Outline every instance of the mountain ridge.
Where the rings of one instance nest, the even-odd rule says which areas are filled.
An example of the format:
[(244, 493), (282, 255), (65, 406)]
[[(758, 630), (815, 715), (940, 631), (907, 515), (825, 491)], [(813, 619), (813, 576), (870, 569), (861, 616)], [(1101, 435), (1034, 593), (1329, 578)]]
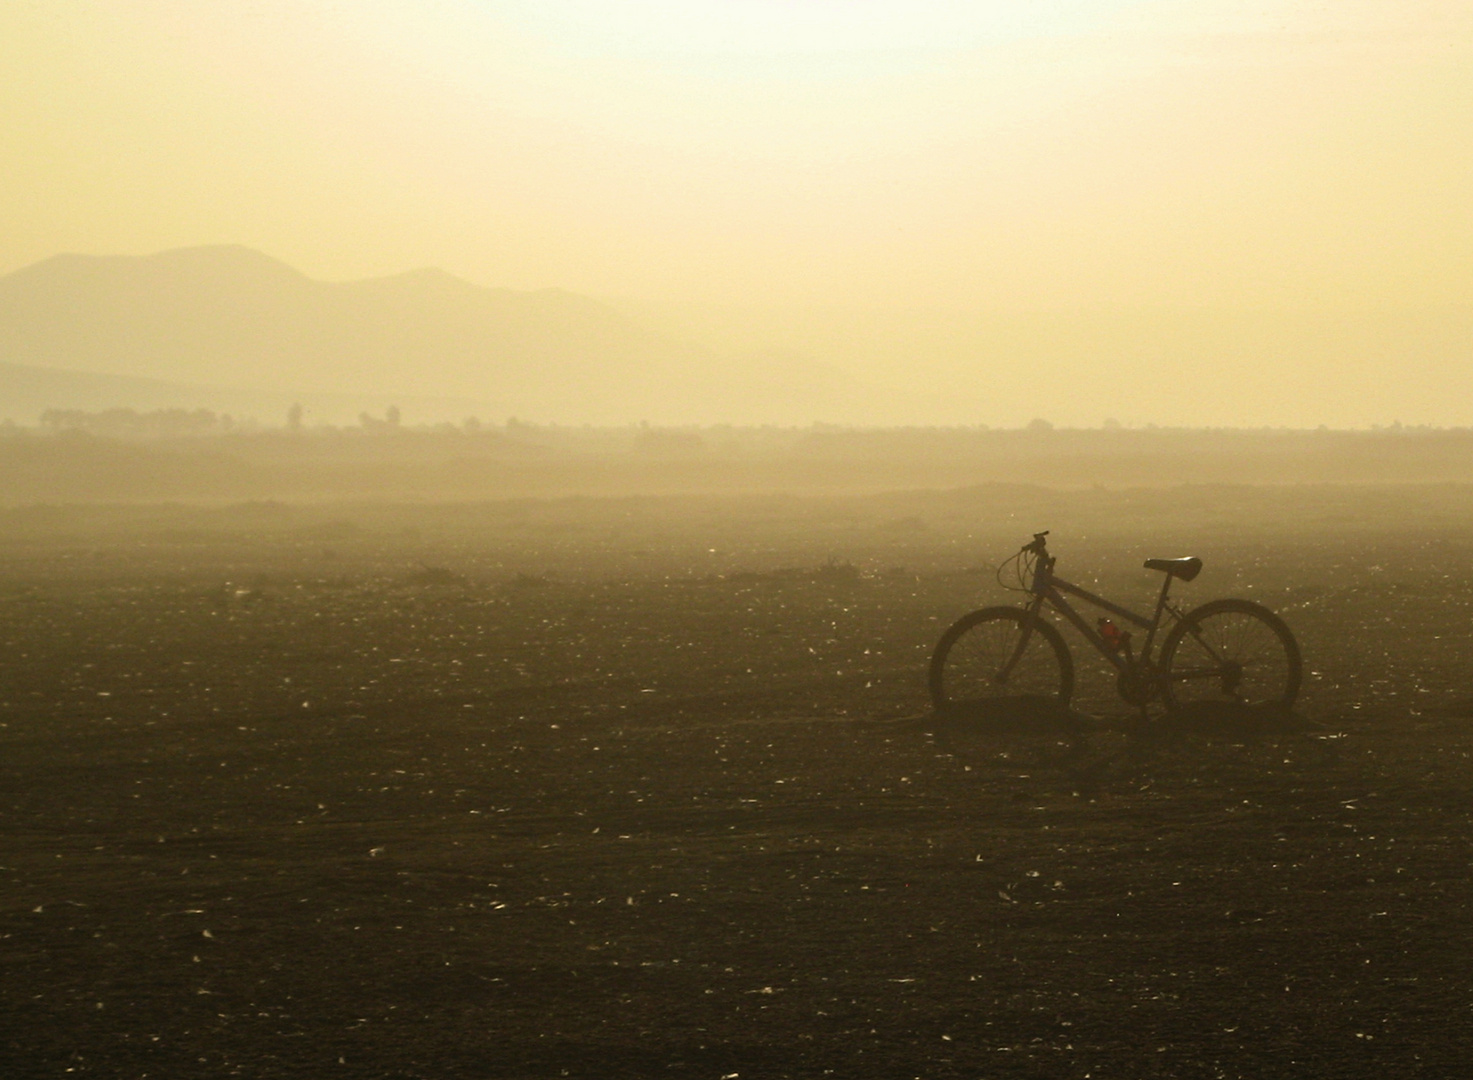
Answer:
[(138, 256), (58, 255), (0, 277), (0, 363), (272, 395), (365, 395), (475, 402), (485, 410), (565, 422), (806, 422), (856, 419), (867, 407), (868, 388), (829, 365), (790, 356), (776, 362), (736, 359), (662, 335), (595, 299), (553, 287), (527, 292), (480, 286), (431, 267), (349, 282), (320, 282), (275, 258), (241, 245), (211, 245)]

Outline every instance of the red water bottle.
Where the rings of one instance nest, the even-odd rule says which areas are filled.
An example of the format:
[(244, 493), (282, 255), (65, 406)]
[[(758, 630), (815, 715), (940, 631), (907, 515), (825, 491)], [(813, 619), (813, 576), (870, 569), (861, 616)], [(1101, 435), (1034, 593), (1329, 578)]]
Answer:
[(1119, 652), (1126, 640), (1126, 635), (1118, 629), (1111, 619), (1102, 617), (1098, 621), (1098, 630), (1105, 643), (1111, 652)]

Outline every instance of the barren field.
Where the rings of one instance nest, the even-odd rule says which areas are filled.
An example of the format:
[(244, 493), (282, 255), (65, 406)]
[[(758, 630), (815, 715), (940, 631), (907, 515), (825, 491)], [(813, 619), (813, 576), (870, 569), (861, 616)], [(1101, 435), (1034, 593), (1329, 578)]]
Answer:
[[(0, 956), (0, 1076), (526, 1078), (1447, 1077), (1461, 1074), (1473, 1043), (1473, 759), (1473, 489), (1453, 486), (1056, 492), (1011, 486), (850, 499), (691, 498), (525, 501), (452, 506), (33, 507), (0, 512)], [(1062, 575), (1142, 607), (1158, 585), (1142, 558), (1199, 554), (1207, 568), (1181, 597), (1249, 596), (1280, 611), (1306, 655), (1305, 733), (1156, 742), (1092, 775), (974, 769), (927, 733), (924, 664), (943, 627), (970, 608), (1007, 600), (991, 569), (1045, 527)], [(1074, 638), (1082, 707), (1108, 719), (1122, 708)]]

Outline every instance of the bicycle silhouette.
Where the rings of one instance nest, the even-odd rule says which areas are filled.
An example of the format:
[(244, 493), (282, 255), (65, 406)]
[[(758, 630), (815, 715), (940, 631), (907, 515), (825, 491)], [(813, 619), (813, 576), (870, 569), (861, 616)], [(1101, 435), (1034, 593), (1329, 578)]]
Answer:
[[(1139, 710), (1141, 728), (1149, 724), (1148, 708), (1159, 701), (1168, 714), (1189, 722), (1232, 716), (1242, 719), (1289, 713), (1303, 680), (1301, 652), (1287, 625), (1266, 606), (1240, 599), (1217, 599), (1184, 613), (1169, 599), (1173, 580), (1192, 581), (1203, 569), (1200, 558), (1150, 559), (1143, 566), (1165, 574), (1153, 615), (1148, 618), (1058, 577), (1043, 531), (998, 569), (999, 583), (1010, 565), (1028, 599), (1020, 606), (987, 607), (963, 616), (942, 635), (929, 664), (929, 690), (938, 717), (964, 727), (982, 754), (1010, 764), (1057, 762), (1076, 753), (1087, 731), (1083, 718), (1069, 709), (1074, 689), (1074, 664), (1068, 646), (1056, 627), (1040, 616), (1045, 605), (1054, 608), (1115, 668), (1117, 694)], [(1108, 613), (1091, 626), (1066, 597), (1066, 593)], [(1137, 651), (1132, 632), (1118, 627), (1115, 618), (1145, 633)]]

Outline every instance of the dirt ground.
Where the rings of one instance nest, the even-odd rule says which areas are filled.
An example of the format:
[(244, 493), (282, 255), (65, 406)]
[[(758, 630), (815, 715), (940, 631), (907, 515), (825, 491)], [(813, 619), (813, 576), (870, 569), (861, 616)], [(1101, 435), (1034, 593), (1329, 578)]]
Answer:
[[(433, 507), (44, 508), (0, 512), (0, 956), (0, 1076), (459, 1078), (1442, 1077), (1461, 1075), (1473, 1043), (1473, 821), (1473, 493), (1466, 489), (1255, 489), (1069, 493), (993, 488), (865, 500), (576, 500)], [(1008, 600), (990, 572), (1037, 528), (1050, 528), (1061, 575), (1141, 607), (1157, 585), (1142, 557), (1200, 554), (1207, 567), (1183, 598), (1248, 595), (1281, 612), (1305, 651), (1308, 734), (1151, 743), (1096, 776), (974, 769), (927, 733), (924, 663), (943, 627), (970, 608)], [(1084, 709), (1118, 714), (1107, 682), (1072, 635)]]

